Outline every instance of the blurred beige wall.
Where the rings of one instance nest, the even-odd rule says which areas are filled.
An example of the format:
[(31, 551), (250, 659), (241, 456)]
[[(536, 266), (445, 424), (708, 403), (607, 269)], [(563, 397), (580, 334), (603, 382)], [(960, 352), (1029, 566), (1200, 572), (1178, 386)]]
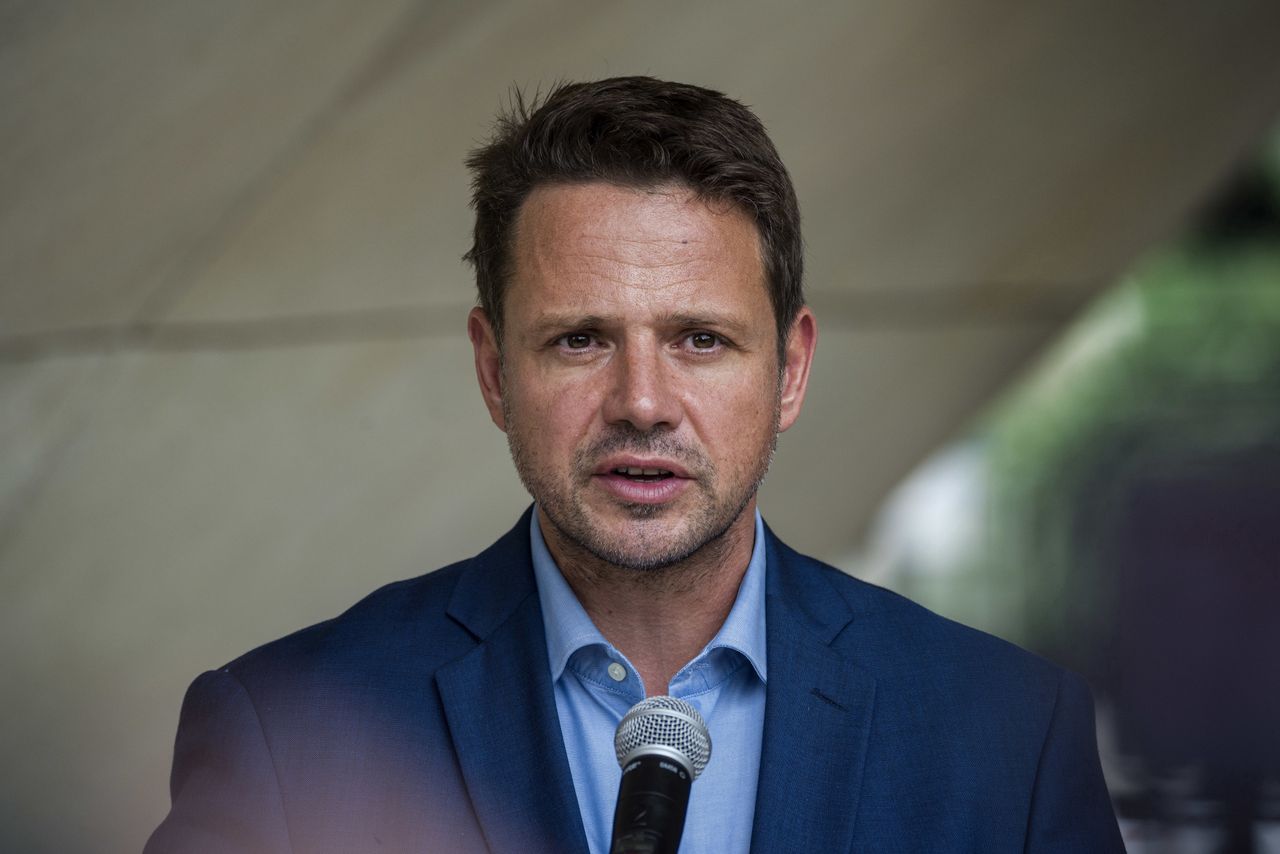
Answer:
[(810, 293), (823, 332), (807, 412), (783, 441), (761, 504), (772, 525), (798, 547), (836, 562), (855, 549), (879, 500), (917, 460), (947, 437), (1148, 244), (1170, 233), (1256, 142), (1280, 106), (1280, 7), (1273, 2), (979, 3), (555, 3), (280, 0), (281, 2), (0, 2), (0, 660), (5, 700), (0, 709), (0, 849), (25, 851), (136, 850), (167, 808), (166, 773), (181, 694), (192, 676), (264, 641), (337, 612), (375, 586), (470, 555), (508, 528), (527, 501), (475, 391), (464, 323), (473, 285), (459, 258), (468, 245), (466, 151), (482, 139), (509, 86), (643, 72), (720, 88), (756, 108), (794, 173), (806, 219)]

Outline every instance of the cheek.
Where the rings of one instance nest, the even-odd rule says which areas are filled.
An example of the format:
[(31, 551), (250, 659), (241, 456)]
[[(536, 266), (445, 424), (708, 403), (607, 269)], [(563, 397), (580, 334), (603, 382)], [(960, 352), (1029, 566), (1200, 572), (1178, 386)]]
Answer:
[(509, 398), (512, 415), (520, 430), (544, 446), (554, 445), (574, 435), (582, 423), (591, 419), (590, 397), (582, 390), (562, 382), (556, 383), (538, 376), (512, 386)]
[(704, 434), (730, 446), (756, 446), (763, 437), (771, 437), (774, 431), (777, 390), (775, 375), (758, 375), (753, 371), (722, 378), (722, 382), (702, 389), (699, 393), (686, 397), (690, 412), (694, 412)]

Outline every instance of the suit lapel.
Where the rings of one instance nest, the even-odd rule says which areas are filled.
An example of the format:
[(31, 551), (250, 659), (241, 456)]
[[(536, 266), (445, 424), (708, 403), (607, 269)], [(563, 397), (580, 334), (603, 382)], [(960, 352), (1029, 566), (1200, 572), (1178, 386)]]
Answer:
[(490, 848), (496, 852), (587, 852), (585, 835), (564, 750), (547, 661), (544, 628), (533, 578), (528, 542), (528, 513), (512, 532), (475, 560), (460, 579), (450, 603), (449, 614), (477, 637), (478, 645), (468, 654), (437, 671), (436, 678), (451, 736), (472, 802)]
[(851, 848), (874, 705), (875, 679), (830, 646), (851, 618), (850, 608), (823, 576), (827, 570), (785, 548), (769, 532), (766, 613), (768, 677), (760, 775), (753, 826), (752, 852), (759, 854), (783, 850), (846, 851)]

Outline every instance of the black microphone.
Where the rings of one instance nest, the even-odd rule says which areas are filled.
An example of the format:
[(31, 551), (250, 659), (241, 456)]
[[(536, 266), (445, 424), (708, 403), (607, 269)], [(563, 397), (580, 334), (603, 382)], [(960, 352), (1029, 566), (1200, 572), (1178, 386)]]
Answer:
[(631, 708), (618, 725), (615, 735), (615, 750), (622, 774), (613, 825), (610, 854), (677, 854), (684, 825), (692, 781), (702, 773), (711, 755), (710, 735), (700, 714), (686, 701), (663, 695), (646, 698)]

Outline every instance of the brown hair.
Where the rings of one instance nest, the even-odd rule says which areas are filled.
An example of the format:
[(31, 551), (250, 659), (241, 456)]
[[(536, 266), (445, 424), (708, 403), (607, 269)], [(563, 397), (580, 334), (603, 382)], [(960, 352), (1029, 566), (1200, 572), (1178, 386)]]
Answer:
[(522, 204), (536, 185), (601, 181), (643, 188), (672, 182), (688, 186), (701, 200), (731, 203), (749, 215), (756, 224), (777, 329), (780, 359), (791, 324), (804, 303), (802, 286), (803, 252), (798, 205), (791, 180), (760, 120), (743, 104), (706, 88), (643, 77), (621, 77), (591, 82), (558, 85), (545, 96), (527, 102), (517, 89), (509, 109), (498, 117), (491, 141), (470, 153), (466, 162), (473, 175), (474, 244), (464, 257), (475, 267), (479, 301), (501, 342), (504, 292), (510, 276), (512, 233)]

